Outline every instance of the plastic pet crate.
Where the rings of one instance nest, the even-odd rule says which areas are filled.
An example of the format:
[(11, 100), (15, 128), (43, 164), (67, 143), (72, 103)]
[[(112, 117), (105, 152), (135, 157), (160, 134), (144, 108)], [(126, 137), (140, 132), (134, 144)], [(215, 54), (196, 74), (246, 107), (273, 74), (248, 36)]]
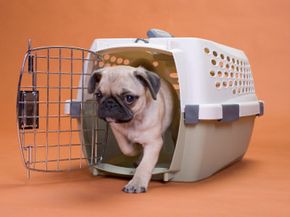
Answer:
[(148, 39), (125, 38), (119, 39), (96, 39), (89, 50), (80, 48), (59, 46), (31, 48), (26, 52), (19, 80), (17, 102), (17, 111), (19, 140), (25, 165), (29, 174), (31, 170), (42, 171), (60, 171), (76, 169), (88, 165), (93, 175), (110, 174), (121, 176), (132, 176), (140, 157), (127, 157), (121, 154), (116, 141), (108, 124), (97, 117), (97, 105), (93, 95), (87, 93), (87, 82), (92, 72), (97, 69), (117, 65), (128, 65), (135, 66), (139, 63), (150, 62), (154, 72), (172, 85), (172, 93), (175, 97), (176, 117), (164, 136), (164, 144), (157, 164), (153, 172), (153, 177), (167, 181), (195, 181), (206, 178), (243, 157), (249, 144), (254, 124), (255, 118), (263, 114), (264, 106), (263, 102), (258, 100), (255, 93), (254, 82), (249, 62), (243, 51), (203, 39), (173, 37), (165, 32), (151, 29), (148, 33)]

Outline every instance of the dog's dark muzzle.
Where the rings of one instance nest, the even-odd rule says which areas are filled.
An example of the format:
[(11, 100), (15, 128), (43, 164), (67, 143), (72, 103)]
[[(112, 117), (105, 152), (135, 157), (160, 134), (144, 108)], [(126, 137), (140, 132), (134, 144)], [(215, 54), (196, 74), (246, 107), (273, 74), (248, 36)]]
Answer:
[(120, 99), (113, 97), (107, 97), (100, 102), (98, 110), (98, 114), (99, 118), (106, 120), (106, 118), (110, 118), (115, 120), (118, 123), (123, 123), (128, 122), (133, 119), (133, 114), (131, 110), (126, 106), (123, 103)]

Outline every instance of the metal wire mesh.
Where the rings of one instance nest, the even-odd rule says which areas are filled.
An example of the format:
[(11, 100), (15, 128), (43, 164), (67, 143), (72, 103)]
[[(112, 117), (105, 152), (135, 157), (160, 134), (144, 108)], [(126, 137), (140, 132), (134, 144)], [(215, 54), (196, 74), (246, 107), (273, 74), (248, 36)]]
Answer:
[[(97, 109), (96, 100), (88, 98), (86, 83), (94, 69), (117, 65), (130, 65), (136, 59), (146, 58), (151, 62), (158, 74), (170, 83), (172, 83), (177, 95), (179, 95), (179, 87), (172, 55), (160, 53), (153, 50), (136, 49), (120, 51), (98, 52), (98, 54), (86, 49), (70, 47), (42, 47), (28, 50), (24, 58), (18, 86), (17, 109), (19, 141), (25, 166), (29, 176), (31, 171), (57, 172), (82, 168), (88, 165), (93, 167), (103, 163), (127, 167), (134, 167), (136, 159), (123, 156), (120, 151), (116, 141), (107, 123), (97, 118), (96, 113)], [(168, 165), (172, 156), (174, 148), (172, 137), (169, 133), (166, 139), (167, 146), (163, 150), (163, 157), (159, 163)], [(74, 102), (76, 106), (80, 110), (79, 114), (69, 115), (64, 111), (69, 101), (71, 110)]]
[[(69, 115), (65, 114), (64, 107), (68, 100), (72, 101), (81, 95), (80, 103), (82, 108), (85, 101), (84, 99), (86, 91), (85, 82), (87, 78), (92, 73), (86, 66), (90, 64), (96, 65), (98, 57), (95, 53), (85, 49), (70, 47), (43, 47), (28, 50), (24, 58), (18, 86), (17, 109), (19, 141), (25, 166), (28, 170), (45, 171), (62, 171), (85, 167), (87, 156), (84, 156), (83, 151), (82, 142), (79, 137), (86, 130), (94, 131), (93, 135), (95, 136), (96, 127), (92, 128), (82, 128), (83, 114), (82, 112), (77, 120)], [(89, 119), (93, 122), (97, 121), (95, 114), (89, 114)], [(91, 152), (90, 160), (94, 161), (94, 151)], [(93, 137), (91, 147), (94, 148), (95, 140)], [(94, 124), (89, 127), (98, 125)]]

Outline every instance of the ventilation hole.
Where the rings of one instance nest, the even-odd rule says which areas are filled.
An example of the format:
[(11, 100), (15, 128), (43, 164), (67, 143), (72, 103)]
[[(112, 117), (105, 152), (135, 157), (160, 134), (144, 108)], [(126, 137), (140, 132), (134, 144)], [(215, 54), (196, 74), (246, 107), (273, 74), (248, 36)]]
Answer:
[(223, 75), (221, 71), (218, 71), (218, 77), (222, 77)]
[(216, 88), (220, 88), (221, 87), (221, 83), (220, 82), (216, 82), (215, 84)]
[(232, 78), (234, 77), (234, 73), (232, 71), (230, 74), (231, 79)]
[(115, 62), (117, 58), (114, 56), (113, 55), (110, 59), (111, 62)]
[(124, 61), (123, 60), (122, 58), (118, 58), (117, 61), (118, 64), (120, 64)]
[(172, 78), (178, 78), (178, 77), (177, 73), (171, 73), (168, 75)]
[(104, 56), (104, 60), (109, 60), (110, 59), (110, 55), (109, 54), (105, 54)]
[(230, 61), (230, 57), (228, 56), (227, 56), (227, 61), (231, 62)]
[(237, 64), (239, 64), (239, 60), (237, 60)]
[(221, 59), (224, 59), (224, 55), (222, 54), (220, 54)]
[(125, 65), (127, 65), (131, 62), (127, 59), (125, 59), (124, 62)]
[(233, 58), (232, 57), (232, 62), (235, 63), (235, 59)]
[(210, 71), (210, 74), (213, 78), (215, 76), (215, 72), (214, 71)]
[(242, 81), (240, 79), (239, 83), (240, 87), (242, 85)]
[(216, 51), (213, 51), (213, 54), (216, 58), (217, 56), (218, 55)]
[(236, 81), (234, 82), (235, 86), (238, 86), (238, 82)]
[(229, 76), (228, 72), (224, 72), (224, 75), (227, 79)]
[(208, 54), (210, 53), (210, 50), (208, 48), (204, 48), (204, 52)]
[(216, 60), (212, 59), (211, 62), (213, 65), (216, 65)]
[(105, 63), (101, 61), (101, 62), (98, 63), (98, 65), (100, 68), (104, 67)]
[(239, 67), (237, 65), (236, 70), (239, 71)]
[(239, 95), (241, 93), (241, 91), (239, 87), (237, 91)]
[(229, 64), (226, 64), (226, 68), (229, 69)]
[(234, 65), (231, 65), (232, 70), (234, 70)]
[(233, 89), (233, 94), (236, 94), (236, 89)]
[(154, 67), (158, 67), (159, 66), (159, 62), (157, 61), (155, 61), (152, 63)]
[(233, 85), (233, 81), (229, 81), (229, 86), (232, 87)]
[(219, 67), (223, 68), (223, 62), (219, 62)]
[(226, 88), (227, 86), (227, 82), (225, 81), (224, 80), (222, 84), (224, 85), (222, 86)]

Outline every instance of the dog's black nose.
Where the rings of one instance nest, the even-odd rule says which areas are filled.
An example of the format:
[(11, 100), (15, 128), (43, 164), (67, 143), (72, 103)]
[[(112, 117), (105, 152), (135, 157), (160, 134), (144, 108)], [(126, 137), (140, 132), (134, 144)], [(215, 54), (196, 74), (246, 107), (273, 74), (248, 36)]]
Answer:
[(131, 110), (129, 110), (126, 106), (121, 103), (120, 103), (117, 101), (119, 100), (114, 97), (107, 97), (100, 102), (98, 109), (98, 114), (99, 118), (106, 120), (108, 120), (108, 118), (112, 119), (116, 121), (116, 123), (122, 123), (130, 121), (133, 117), (133, 114)]
[(114, 99), (110, 98), (105, 101), (105, 105), (106, 109), (112, 109), (117, 107), (118, 105)]

